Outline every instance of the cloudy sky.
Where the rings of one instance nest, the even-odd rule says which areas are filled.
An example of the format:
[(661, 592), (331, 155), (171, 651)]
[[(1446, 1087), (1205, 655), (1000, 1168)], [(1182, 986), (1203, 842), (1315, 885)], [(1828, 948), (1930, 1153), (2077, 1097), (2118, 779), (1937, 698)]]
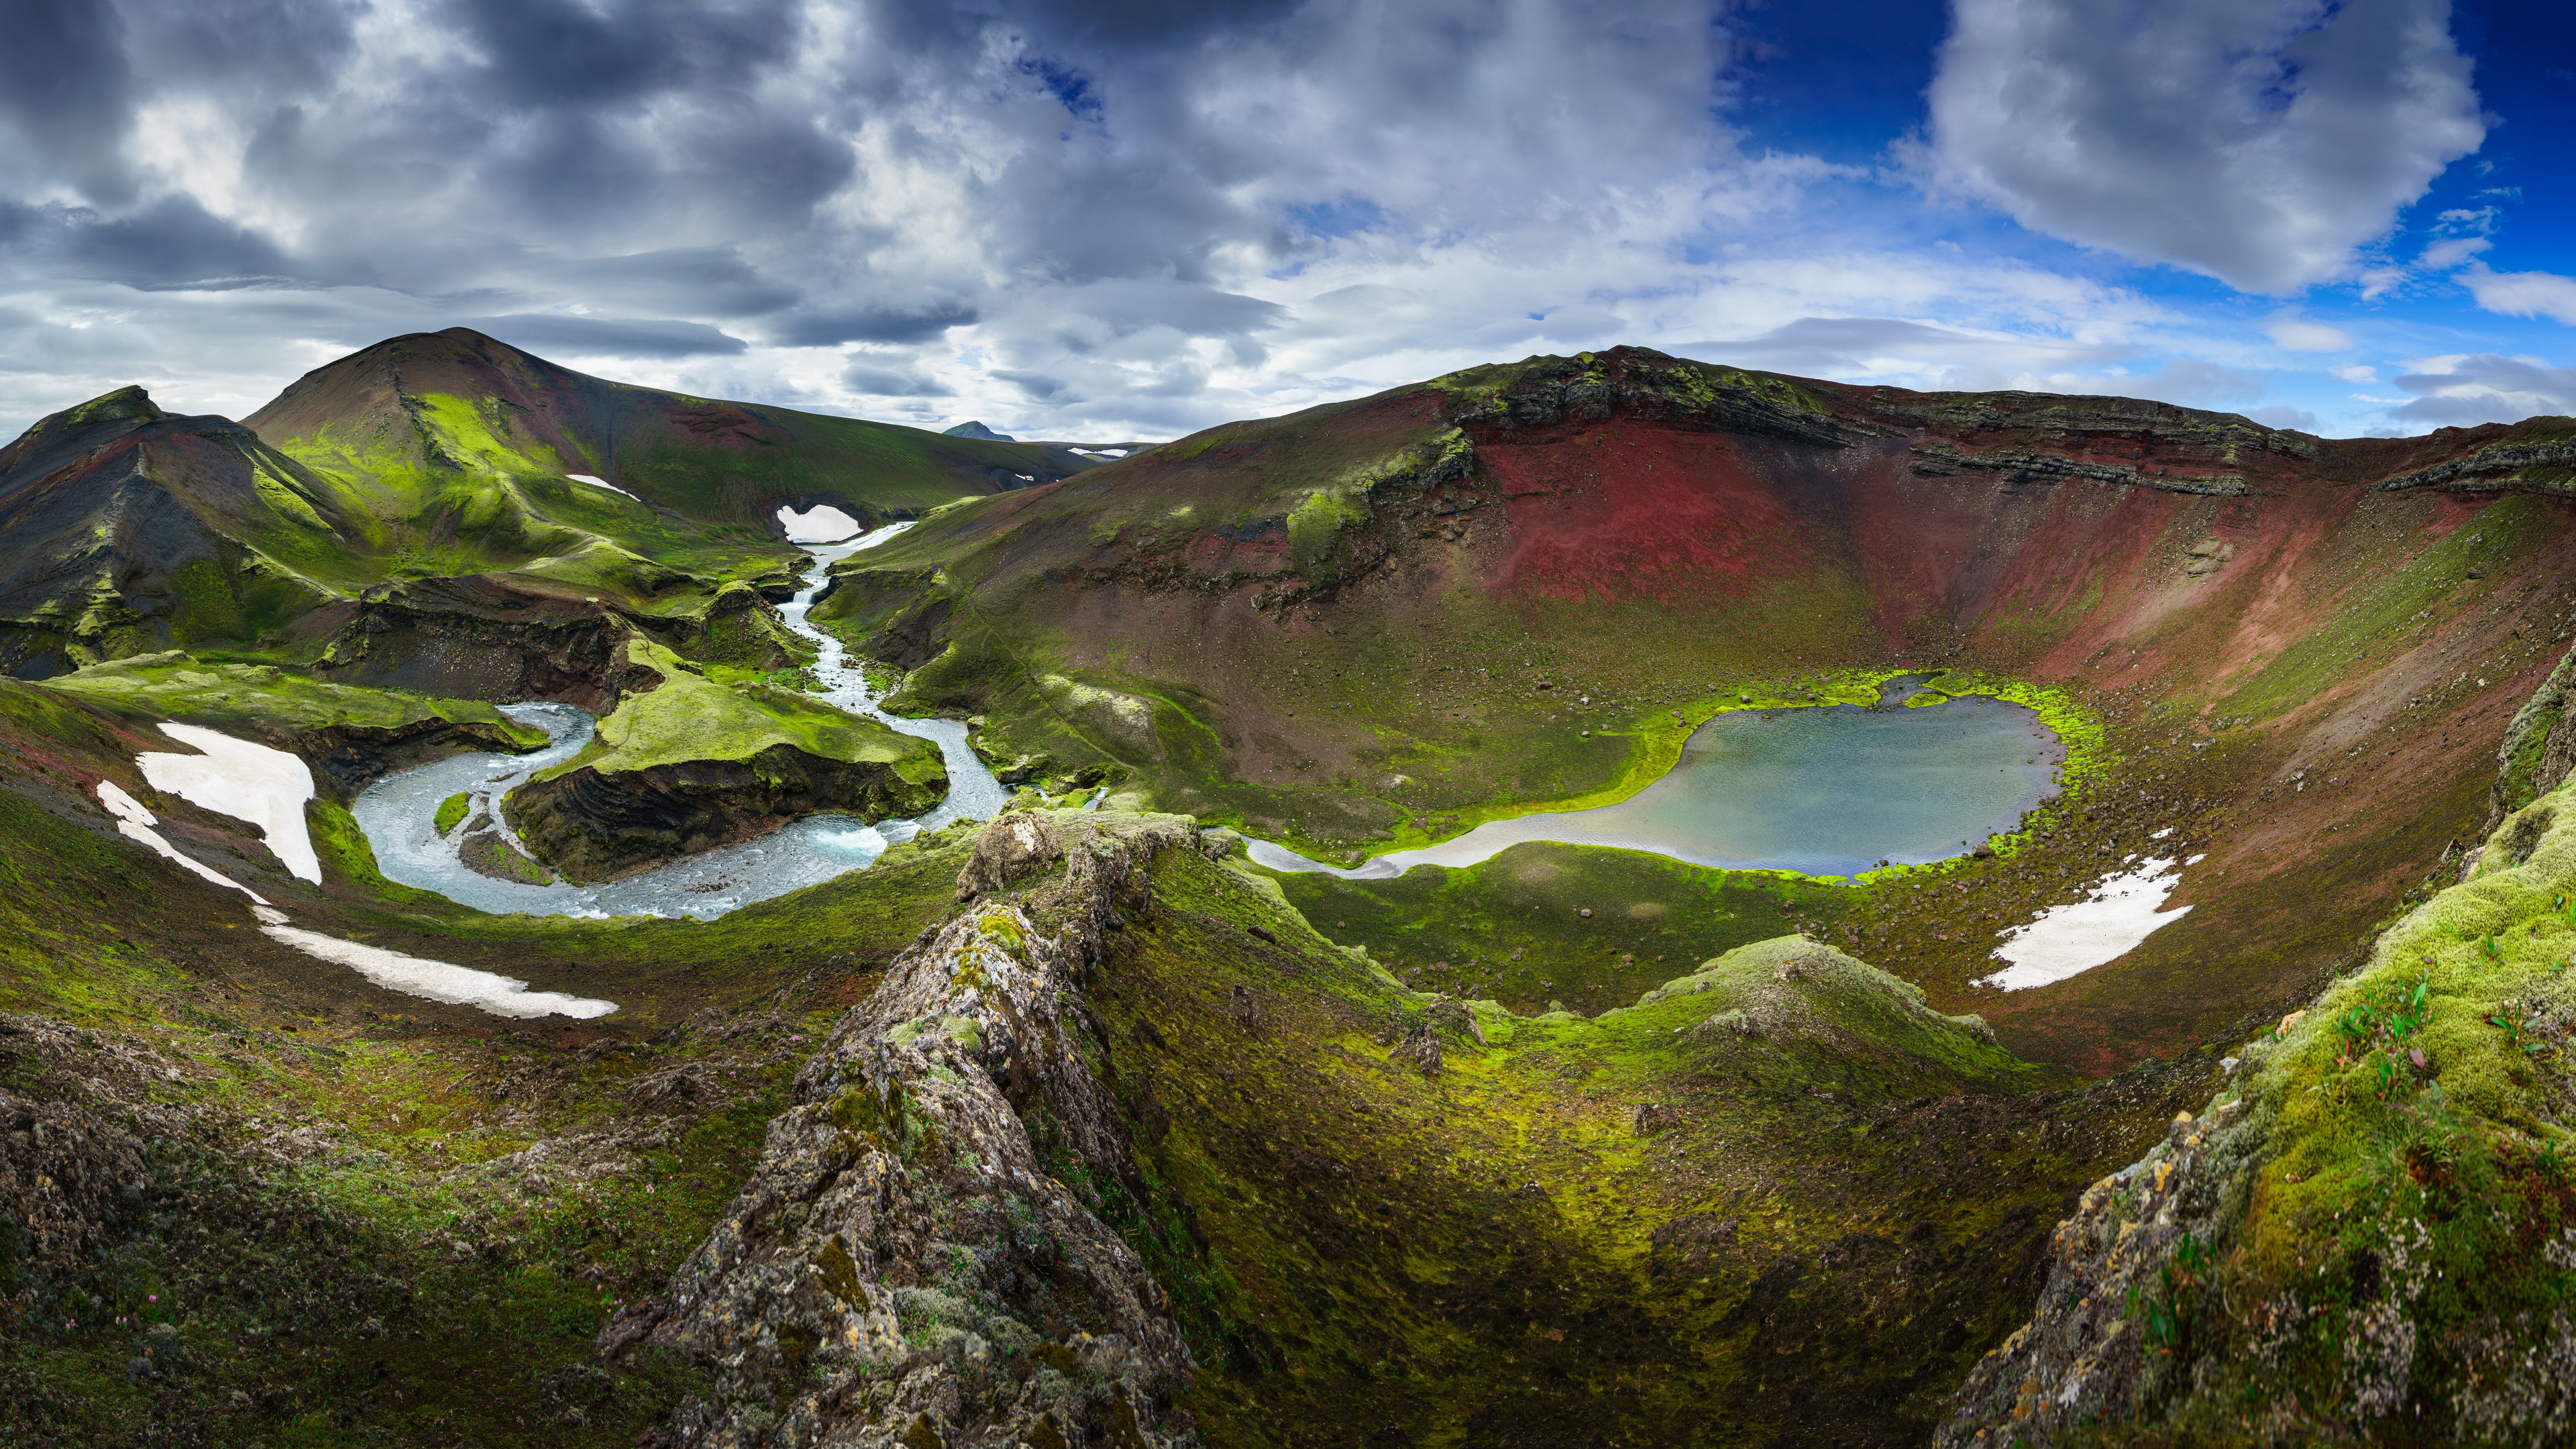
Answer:
[(387, 335), (467, 324), (589, 372), (686, 390), (941, 427), (970, 417), (1020, 435), (1111, 442), (1290, 410), (1485, 361), (1630, 343), (1790, 373), (1927, 388), (2029, 388), (2145, 395), (2341, 436), (2576, 410), (2576, 24), (2529, 0), (1097, 0), (0, 0), (0, 431), (129, 381), (178, 410), (246, 414), (298, 373)]

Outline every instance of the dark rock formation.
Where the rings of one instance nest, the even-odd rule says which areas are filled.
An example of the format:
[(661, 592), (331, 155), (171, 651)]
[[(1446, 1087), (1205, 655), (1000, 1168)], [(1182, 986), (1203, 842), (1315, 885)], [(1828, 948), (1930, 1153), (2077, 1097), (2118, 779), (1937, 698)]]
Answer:
[(804, 815), (839, 809), (873, 820), (917, 815), (937, 804), (948, 788), (944, 771), (920, 783), (908, 782), (893, 763), (833, 761), (781, 743), (741, 760), (701, 760), (604, 773), (586, 766), (515, 790), (504, 807), (511, 824), (536, 857), (575, 881), (599, 881), (651, 867), (681, 856), (757, 837)]
[[(1102, 1183), (1136, 1189), (1137, 1167), (1112, 1099), (1085, 1061), (1102, 1050), (1079, 981), (1121, 914), (1150, 909), (1147, 870), (1156, 851), (1196, 846), (1191, 822), (1157, 817), (1068, 817), (1063, 874), (1021, 903), (971, 906), (893, 964), (877, 992), (847, 1015), (797, 1077), (792, 1108), (775, 1120), (753, 1176), (710, 1237), (674, 1276), (666, 1300), (630, 1305), (601, 1335), (611, 1356), (645, 1339), (695, 1358), (712, 1375), (710, 1394), (680, 1411), (665, 1442), (714, 1449), (751, 1445), (1175, 1446), (1197, 1442), (1186, 1415), (1168, 1406), (1195, 1366), (1151, 1272), (1095, 1214)], [(1016, 842), (991, 854), (1018, 857), (1020, 819), (988, 826)]]
[(588, 603), (520, 593), (490, 575), (476, 578), (427, 580), (372, 589), (359, 601), (317, 613), (335, 628), (315, 668), (333, 682), (451, 697), (493, 700), (556, 699), (599, 712), (612, 708), (622, 692), (651, 688), (660, 676), (629, 662), (626, 646), (635, 629), (625, 618)]

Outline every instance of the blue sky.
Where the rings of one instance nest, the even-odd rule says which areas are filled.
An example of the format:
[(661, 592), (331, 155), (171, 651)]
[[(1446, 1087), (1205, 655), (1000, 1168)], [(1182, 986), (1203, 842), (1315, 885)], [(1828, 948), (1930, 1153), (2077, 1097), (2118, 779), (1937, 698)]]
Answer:
[(2576, 48), (2561, 10), (2520, 0), (1965, 0), (1828, 4), (1488, 0), (18, 0), (0, 70), (0, 430), (129, 381), (183, 410), (244, 414), (305, 369), (391, 333), (468, 324), (601, 375), (937, 427), (972, 417), (1025, 437), (1150, 438), (1355, 395), (1482, 361), (1630, 343), (1791, 373), (1926, 388), (2021, 388), (2150, 396), (2340, 436), (2576, 412), (2576, 269), (2562, 141), (2576, 130)]

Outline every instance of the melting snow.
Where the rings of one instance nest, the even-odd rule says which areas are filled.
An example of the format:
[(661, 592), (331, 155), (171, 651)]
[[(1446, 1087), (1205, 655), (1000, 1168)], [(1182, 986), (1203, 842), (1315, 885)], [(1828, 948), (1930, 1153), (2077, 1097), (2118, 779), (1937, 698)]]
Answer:
[(255, 903), (254, 910), (269, 910), (265, 899), (250, 889), (180, 853), (152, 827), (158, 824), (156, 816), (113, 782), (102, 780), (97, 787), (98, 796), (111, 814), (117, 818), (119, 832), (215, 884), (242, 892)]
[(493, 973), (422, 958), (271, 922), (263, 915), (261, 930), (269, 937), (322, 960), (348, 966), (380, 987), (440, 1002), (472, 1006), (503, 1017), (530, 1018), (556, 1014), (577, 1018), (601, 1017), (618, 1009), (614, 1002), (574, 997), (563, 993), (529, 991), (527, 983)]
[[(112, 781), (100, 781), (97, 796), (117, 821), (120, 832), (211, 882), (248, 895), (263, 934), (310, 956), (353, 969), (379, 987), (450, 1004), (470, 1005), (501, 1017), (530, 1018), (554, 1014), (577, 1018), (601, 1017), (618, 1009), (614, 1002), (530, 990), (524, 981), (321, 935), (289, 925), (290, 918), (256, 893), (175, 850), (154, 828), (158, 817)], [(147, 754), (145, 760), (191, 758)], [(155, 788), (173, 788), (155, 779)]]
[(584, 474), (570, 474), (566, 476), (572, 480), (615, 492), (641, 503), (645, 502), (640, 497), (597, 476)]
[(829, 544), (847, 540), (862, 531), (858, 521), (839, 508), (826, 504), (819, 504), (801, 514), (789, 506), (781, 506), (775, 514), (785, 530), (788, 541), (801, 544)]
[(2035, 920), (1999, 933), (2005, 940), (1992, 955), (2010, 965), (1976, 983), (2013, 991), (2054, 983), (2113, 960), (2139, 945), (2153, 932), (2189, 913), (2189, 905), (2164, 912), (2163, 903), (2181, 883), (2179, 876), (2165, 873), (2176, 864), (2171, 858), (2149, 858), (2131, 872), (2110, 877), (2098, 884), (2086, 901), (2050, 908)]
[(152, 786), (203, 807), (259, 826), (270, 849), (294, 876), (319, 885), (321, 876), (303, 811), (314, 792), (310, 769), (293, 753), (246, 742), (197, 726), (163, 722), (161, 731), (205, 753), (189, 756), (154, 752), (139, 755), (137, 763)]

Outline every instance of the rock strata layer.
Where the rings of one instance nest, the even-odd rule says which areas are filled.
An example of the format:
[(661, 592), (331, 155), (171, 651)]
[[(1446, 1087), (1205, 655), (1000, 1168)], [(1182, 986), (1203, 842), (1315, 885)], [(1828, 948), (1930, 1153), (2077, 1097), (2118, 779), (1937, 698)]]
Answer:
[(1015, 833), (1027, 819), (1006, 816), (975, 877), (983, 894), (892, 965), (881, 987), (844, 1018), (796, 1078), (792, 1107), (773, 1122), (755, 1172), (712, 1234), (676, 1273), (665, 1300), (631, 1305), (601, 1335), (610, 1355), (646, 1339), (694, 1358), (712, 1374), (712, 1391), (677, 1415), (665, 1442), (714, 1449), (742, 1446), (1185, 1446), (1199, 1442), (1186, 1414), (1169, 1405), (1195, 1367), (1161, 1289), (1142, 1260), (1094, 1214), (1104, 1190), (1137, 1192), (1140, 1176), (1113, 1102), (1087, 1061), (1103, 1051), (1080, 981), (1123, 914), (1150, 909), (1147, 868), (1157, 850), (1198, 845), (1187, 820), (1106, 816), (1050, 829), (1065, 865), (1017, 900), (998, 895), (1004, 862), (1044, 865)]

